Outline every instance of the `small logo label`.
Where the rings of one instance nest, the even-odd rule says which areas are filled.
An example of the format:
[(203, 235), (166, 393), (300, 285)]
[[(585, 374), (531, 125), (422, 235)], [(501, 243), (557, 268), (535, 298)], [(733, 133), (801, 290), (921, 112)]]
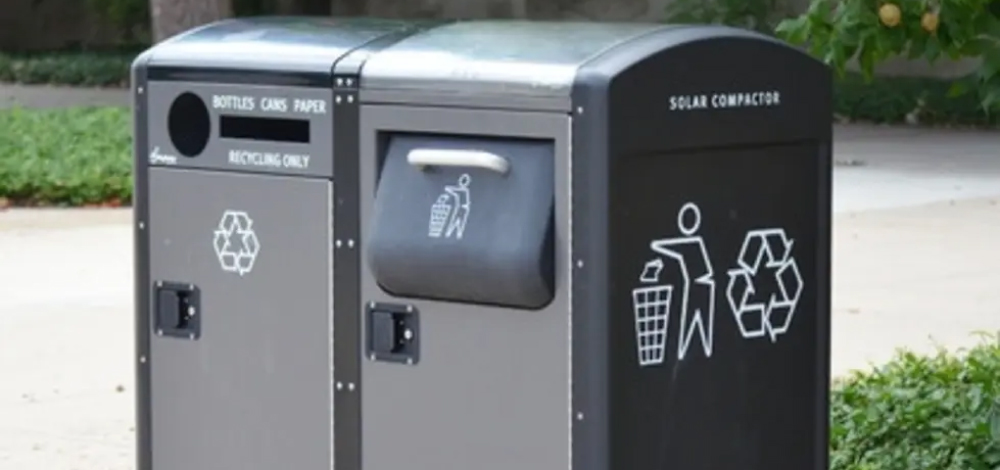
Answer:
[(160, 147), (154, 147), (149, 155), (149, 160), (150, 164), (155, 164), (176, 165), (177, 161), (177, 157), (172, 155), (168, 155), (160, 153)]

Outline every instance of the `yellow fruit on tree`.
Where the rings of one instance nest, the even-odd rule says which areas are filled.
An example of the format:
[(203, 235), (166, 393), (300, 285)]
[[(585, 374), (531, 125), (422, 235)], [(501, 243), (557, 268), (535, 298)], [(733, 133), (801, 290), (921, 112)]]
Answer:
[(921, 24), (923, 28), (927, 31), (931, 33), (935, 33), (938, 28), (940, 23), (940, 19), (938, 14), (934, 12), (925, 12), (921, 19)]
[(901, 22), (901, 9), (896, 4), (890, 3), (886, 3), (881, 6), (879, 10), (879, 18), (884, 25), (890, 27), (895, 27)]

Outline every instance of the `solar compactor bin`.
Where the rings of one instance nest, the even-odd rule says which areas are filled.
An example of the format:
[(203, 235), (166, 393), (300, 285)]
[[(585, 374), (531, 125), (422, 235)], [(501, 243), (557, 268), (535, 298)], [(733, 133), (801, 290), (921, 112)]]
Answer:
[(225, 21), (167, 40), (141, 56), (134, 66), (138, 469), (143, 470), (314, 470), (701, 469), (826, 469), (829, 308), (831, 85), (827, 68), (797, 50), (753, 33), (721, 27), (491, 21), (425, 23), (287, 18)]
[[(424, 26), (414, 23), (357, 19), (259, 18), (218, 22), (167, 40), (141, 55), (134, 64), (132, 89), (135, 113), (135, 193), (138, 470), (225, 470), (322, 469), (357, 468), (357, 425), (347, 413), (334, 424), (334, 399), (351, 400), (354, 396), (335, 397), (333, 371), (345, 376), (357, 373), (360, 351), (359, 340), (333, 342), (333, 330), (358, 331), (357, 174), (357, 83), (360, 66), (371, 52)], [(348, 426), (351, 432), (336, 432), (335, 426)], [(348, 440), (335, 444), (333, 434)]]
[(542, 470), (817, 470), (827, 468), (831, 167), (831, 75), (825, 65), (774, 39), (724, 27), (480, 21), (449, 23), (406, 37), (374, 54), (363, 67), (360, 92), (361, 288), (364, 358), (357, 388), (339, 393), (360, 395), (361, 470), (523, 469)]

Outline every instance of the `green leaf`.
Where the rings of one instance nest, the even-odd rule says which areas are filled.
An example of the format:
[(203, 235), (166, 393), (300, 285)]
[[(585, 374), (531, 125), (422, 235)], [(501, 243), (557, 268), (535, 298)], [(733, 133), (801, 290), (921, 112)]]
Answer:
[(985, 90), (982, 94), (982, 106), (984, 110), (991, 111), (1000, 108), (1000, 87), (992, 87)]
[(965, 81), (957, 81), (952, 84), (948, 91), (947, 96), (950, 98), (955, 98), (968, 93), (970, 90), (969, 84)]
[(982, 54), (982, 59), (979, 74), (983, 80), (990, 80), (1000, 72), (1000, 48), (995, 47), (989, 49)]
[(780, 22), (775, 29), (776, 34), (783, 39), (793, 44), (798, 45), (804, 44), (809, 39), (808, 20), (805, 16), (792, 19), (787, 19)]
[(860, 48), (858, 55), (859, 63), (861, 71), (865, 78), (870, 80), (874, 75), (875, 66), (877, 61), (878, 45), (876, 36), (868, 36)]
[(1000, 444), (1000, 403), (994, 402), (990, 410), (989, 421), (989, 428), (991, 437), (995, 443)]
[(924, 35), (917, 35), (909, 44), (907, 53), (907, 57), (912, 60), (925, 55), (928, 41), (928, 36)]
[(929, 37), (925, 47), (925, 56), (929, 62), (933, 63), (941, 56), (942, 52), (941, 44), (936, 37)]

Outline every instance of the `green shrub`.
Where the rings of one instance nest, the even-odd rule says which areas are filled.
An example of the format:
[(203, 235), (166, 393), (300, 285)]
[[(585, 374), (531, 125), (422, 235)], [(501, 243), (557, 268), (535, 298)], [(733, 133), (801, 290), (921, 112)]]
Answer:
[(52, 85), (114, 87), (127, 86), (129, 78), (130, 66), (136, 54), (124, 53), (70, 52), (60, 52), (38, 55), (0, 54), (0, 82), (27, 84), (48, 84)]
[(146, 41), (150, 40), (151, 19), (150, 0), (89, 0), (88, 4), (91, 9), (103, 18), (119, 32), (120, 38), (124, 42)]
[(950, 92), (954, 82), (948, 80), (914, 77), (877, 77), (868, 82), (861, 74), (849, 73), (836, 80), (834, 91), (834, 110), (837, 115), (848, 120), (892, 124), (907, 122), (908, 116), (913, 116), (919, 124), (943, 126), (969, 126), (984, 127), (997, 126), (1000, 122), (997, 114), (989, 113), (982, 108), (980, 100), (973, 94), (954, 96)]
[(785, 18), (790, 9), (787, 0), (673, 0), (666, 8), (666, 18), (669, 23), (690, 24), (720, 24), (753, 30), (765, 34), (774, 34), (774, 30), (780, 19)]
[(871, 78), (877, 65), (893, 57), (903, 56), (933, 63), (942, 58), (981, 58), (982, 64), (970, 78), (952, 91), (956, 95), (975, 90), (982, 107), (1000, 112), (1000, 0), (811, 0), (808, 10), (799, 16), (782, 21), (776, 29), (777, 35), (794, 44), (804, 46), (814, 55), (822, 59), (839, 73), (843, 73), (851, 60), (856, 58), (865, 77)]
[(997, 414), (998, 384), (1000, 377), (1000, 346), (994, 338), (962, 355), (955, 355), (942, 352), (936, 355), (924, 356), (903, 352), (896, 359), (870, 373), (856, 374), (836, 383), (831, 396), (831, 470), (992, 470), (1000, 467), (1000, 449), (997, 438), (1000, 421)]
[(30, 110), (14, 108), (0, 111), (0, 197), (19, 205), (61, 205), (78, 206), (96, 204), (125, 204), (130, 202), (132, 186), (130, 111), (120, 108), (81, 108), (50, 110)]

